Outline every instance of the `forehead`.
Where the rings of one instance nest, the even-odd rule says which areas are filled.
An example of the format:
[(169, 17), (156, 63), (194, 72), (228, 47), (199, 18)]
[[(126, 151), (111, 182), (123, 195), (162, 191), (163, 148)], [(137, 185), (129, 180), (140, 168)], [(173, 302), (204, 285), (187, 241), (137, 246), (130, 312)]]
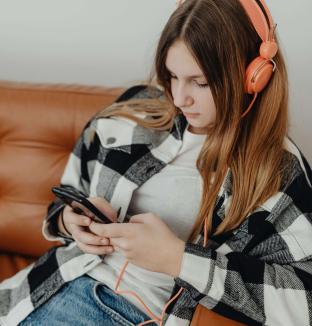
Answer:
[(183, 41), (176, 41), (169, 49), (167, 54), (166, 61), (166, 66), (168, 70), (180, 76), (185, 77), (202, 77), (203, 73), (192, 55), (188, 49)]

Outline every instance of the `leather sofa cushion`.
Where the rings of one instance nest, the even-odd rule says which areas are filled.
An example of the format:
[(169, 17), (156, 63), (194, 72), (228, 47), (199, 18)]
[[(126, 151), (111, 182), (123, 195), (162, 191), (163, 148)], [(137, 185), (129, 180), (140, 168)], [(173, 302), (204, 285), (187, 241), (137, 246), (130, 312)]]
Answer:
[(42, 222), (46, 214), (47, 207), (53, 196), (50, 190), (53, 185), (59, 184), (60, 178), (69, 155), (86, 122), (97, 112), (110, 104), (122, 93), (124, 89), (116, 88), (83, 87), (72, 85), (39, 85), (4, 82), (0, 82), (0, 183), (0, 251), (16, 253), (31, 256), (39, 256), (54, 244), (45, 240), (41, 233)]

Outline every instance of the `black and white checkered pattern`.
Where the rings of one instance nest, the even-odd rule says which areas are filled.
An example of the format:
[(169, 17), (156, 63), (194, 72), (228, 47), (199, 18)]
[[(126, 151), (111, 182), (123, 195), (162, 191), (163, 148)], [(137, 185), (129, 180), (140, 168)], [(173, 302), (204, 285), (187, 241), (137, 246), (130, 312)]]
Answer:
[[(195, 308), (198, 303), (223, 315), (249, 325), (312, 325), (312, 190), (311, 186), (312, 174), (310, 167), (294, 143), (287, 138), (285, 142), (285, 160), (292, 162), (292, 168), (287, 173), (282, 189), (259, 207), (234, 231), (210, 238), (208, 248), (203, 247), (203, 233), (192, 243), (186, 243), (180, 275), (176, 278), (172, 296), (182, 287), (186, 290), (168, 307), (164, 325), (189, 325)], [(93, 119), (87, 124), (70, 157), (61, 180), (62, 187), (70, 187), (89, 196), (101, 196), (106, 198), (116, 210), (122, 206), (119, 221), (127, 221), (126, 215), (133, 191), (158, 172), (176, 156), (182, 144), (182, 136), (187, 124), (185, 117), (178, 115), (171, 132), (148, 130), (125, 118)], [(56, 235), (55, 220), (64, 205), (56, 199), (48, 208), (48, 214), (43, 227), (44, 235), (51, 240), (63, 240), (64, 246), (53, 248), (32, 265), (0, 284), (0, 325), (16, 325), (35, 309), (46, 301), (61, 288), (63, 284), (86, 273), (102, 261), (100, 256), (83, 253), (70, 239), (61, 239)], [(219, 194), (214, 213), (214, 228), (220, 223), (231, 201), (231, 171), (229, 170)], [(164, 96), (160, 90), (154, 88), (151, 94), (145, 86), (135, 86), (126, 91), (117, 101), (133, 97), (142, 98)], [(93, 129), (96, 130), (94, 141), (89, 140)]]

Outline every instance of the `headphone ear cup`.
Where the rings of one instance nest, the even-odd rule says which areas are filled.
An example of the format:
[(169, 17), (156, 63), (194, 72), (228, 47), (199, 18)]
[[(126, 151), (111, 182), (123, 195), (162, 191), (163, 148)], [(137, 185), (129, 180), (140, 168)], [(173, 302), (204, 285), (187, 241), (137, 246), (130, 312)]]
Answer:
[(245, 91), (249, 94), (258, 93), (262, 91), (268, 83), (272, 75), (274, 66), (270, 60), (263, 58), (259, 56), (252, 61), (248, 66), (246, 70), (245, 81)]

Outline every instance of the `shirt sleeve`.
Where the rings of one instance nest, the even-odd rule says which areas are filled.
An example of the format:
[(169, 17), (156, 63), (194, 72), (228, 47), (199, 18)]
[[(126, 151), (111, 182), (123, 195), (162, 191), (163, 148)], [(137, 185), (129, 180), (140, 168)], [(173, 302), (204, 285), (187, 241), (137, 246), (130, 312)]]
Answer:
[(209, 246), (205, 248), (201, 245), (189, 243), (186, 244), (179, 276), (175, 279), (176, 283), (187, 290), (195, 301), (220, 314), (237, 321), (250, 325), (312, 325), (312, 196), (311, 183), (306, 173), (300, 173), (284, 191), (278, 193), (267, 201), (265, 210), (259, 209), (249, 216), (235, 233), (216, 249)]
[[(98, 137), (94, 137), (95, 141), (92, 141), (92, 133), (94, 133), (96, 129), (96, 121), (92, 118), (84, 128), (72, 151), (69, 156), (68, 160), (61, 178), (60, 187), (69, 188), (74, 191), (89, 197), (90, 189), (90, 182), (93, 172), (93, 166), (92, 161), (96, 160), (99, 147)], [(59, 241), (63, 243), (72, 241), (72, 238), (60, 235), (57, 225), (57, 219), (61, 211), (64, 209), (65, 205), (59, 198), (55, 197), (48, 207), (47, 215), (44, 221), (42, 231), (45, 238), (50, 241)]]

